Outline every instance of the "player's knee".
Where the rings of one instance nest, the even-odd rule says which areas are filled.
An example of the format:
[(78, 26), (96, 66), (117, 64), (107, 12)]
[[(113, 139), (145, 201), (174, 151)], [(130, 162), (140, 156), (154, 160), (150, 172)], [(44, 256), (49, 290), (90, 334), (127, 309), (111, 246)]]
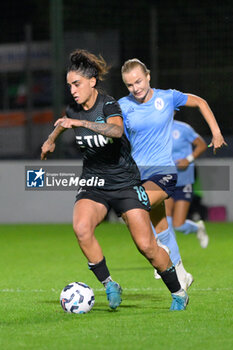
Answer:
[(73, 229), (78, 240), (80, 242), (84, 241), (90, 238), (92, 230), (91, 229), (90, 223), (89, 223), (86, 221), (80, 220), (75, 223), (73, 223)]
[(143, 255), (147, 257), (151, 257), (152, 256), (154, 251), (156, 248), (154, 244), (153, 244), (151, 240), (149, 240), (143, 239), (145, 240), (140, 240), (137, 245), (139, 250)]

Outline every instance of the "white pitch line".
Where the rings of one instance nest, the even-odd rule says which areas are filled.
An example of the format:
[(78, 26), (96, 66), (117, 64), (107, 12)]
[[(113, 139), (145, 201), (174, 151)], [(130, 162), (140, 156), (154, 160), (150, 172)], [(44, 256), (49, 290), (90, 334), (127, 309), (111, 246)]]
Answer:
[[(16, 288), (18, 289), (8, 288), (4, 288), (6, 289), (0, 289), (0, 293), (46, 293), (50, 292), (59, 293), (61, 292), (61, 290), (57, 290), (53, 288), (47, 290), (41, 289), (30, 289), (32, 290)], [(147, 287), (149, 288), (123, 288), (124, 293), (125, 292), (153, 292), (162, 291), (165, 289), (163, 288), (153, 288)], [(192, 286), (191, 291), (196, 291), (201, 292), (199, 291), (208, 292), (215, 292), (228, 291), (232, 291), (233, 289), (233, 288), (193, 288)], [(106, 290), (104, 288), (100, 288), (98, 289), (93, 289), (95, 293), (96, 292), (102, 292)]]

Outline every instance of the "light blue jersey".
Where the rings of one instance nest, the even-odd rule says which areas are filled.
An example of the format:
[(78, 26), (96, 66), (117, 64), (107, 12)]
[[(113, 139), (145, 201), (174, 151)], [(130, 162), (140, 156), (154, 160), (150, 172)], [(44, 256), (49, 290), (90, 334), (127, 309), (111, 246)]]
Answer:
[(167, 90), (153, 89), (153, 95), (151, 99), (145, 103), (140, 103), (136, 101), (132, 94), (122, 98), (119, 101), (123, 113), (125, 132), (130, 142), (132, 150), (131, 153), (139, 168), (142, 180), (145, 180), (156, 174), (163, 174), (176, 173), (176, 169), (172, 157), (172, 143), (171, 132), (173, 120), (174, 110), (178, 110), (178, 107), (186, 104), (188, 95), (172, 89)]
[[(188, 155), (192, 153), (192, 144), (195, 139), (199, 136), (191, 126), (183, 122), (178, 121), (174, 120), (172, 127), (172, 137), (173, 143), (172, 154), (175, 164), (177, 160), (186, 158)], [(183, 186), (189, 184), (194, 184), (194, 165), (195, 164), (191, 163), (186, 170), (177, 170), (178, 174), (177, 185), (175, 186)]]

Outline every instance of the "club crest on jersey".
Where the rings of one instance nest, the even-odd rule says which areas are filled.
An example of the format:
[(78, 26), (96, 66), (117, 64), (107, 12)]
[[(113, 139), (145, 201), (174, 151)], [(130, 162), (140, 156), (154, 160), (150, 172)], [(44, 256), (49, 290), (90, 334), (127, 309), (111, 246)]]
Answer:
[(158, 97), (157, 99), (156, 97), (154, 104), (156, 109), (158, 110), (162, 110), (164, 106), (164, 102), (163, 99)]
[(112, 138), (103, 136), (103, 135), (98, 134), (96, 135), (77, 136), (76, 137), (76, 142), (81, 148), (85, 148), (87, 146), (91, 148), (96, 147), (103, 147), (107, 144), (109, 143), (113, 143), (113, 139)]
[(100, 123), (105, 123), (104, 117), (102, 116), (98, 116), (95, 121), (95, 122)]
[(180, 133), (179, 130), (175, 129), (174, 131), (173, 129), (172, 135), (174, 139), (178, 139), (180, 137)]

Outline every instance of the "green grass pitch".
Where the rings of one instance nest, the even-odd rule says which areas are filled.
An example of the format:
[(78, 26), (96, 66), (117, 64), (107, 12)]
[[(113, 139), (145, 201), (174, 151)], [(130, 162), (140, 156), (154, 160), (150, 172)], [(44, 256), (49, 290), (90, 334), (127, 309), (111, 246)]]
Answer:
[[(233, 245), (233, 223), (206, 223), (210, 238), (210, 243), (207, 249), (201, 249), (195, 235), (184, 236), (178, 233), (177, 237), (184, 265), (187, 270), (193, 274), (195, 281), (189, 290), (190, 302), (186, 311), (178, 312), (170, 312), (171, 297), (161, 280), (157, 281), (153, 277), (153, 269), (145, 259), (137, 251), (125, 226), (119, 223), (103, 223), (96, 229), (96, 235), (102, 246), (112, 277), (121, 284), (123, 291), (123, 302), (115, 312), (109, 309), (104, 289), (89, 270), (72, 231), (72, 226), (67, 224), (41, 225), (0, 225), (0, 350), (30, 349), (37, 350), (67, 350), (142, 349), (171, 350), (176, 349), (233, 350), (232, 316), (233, 306), (232, 297), (233, 275), (232, 257)], [(84, 282), (93, 287), (96, 301), (91, 313), (80, 315), (68, 314), (63, 311), (59, 303), (60, 292), (65, 285), (74, 281)]]

